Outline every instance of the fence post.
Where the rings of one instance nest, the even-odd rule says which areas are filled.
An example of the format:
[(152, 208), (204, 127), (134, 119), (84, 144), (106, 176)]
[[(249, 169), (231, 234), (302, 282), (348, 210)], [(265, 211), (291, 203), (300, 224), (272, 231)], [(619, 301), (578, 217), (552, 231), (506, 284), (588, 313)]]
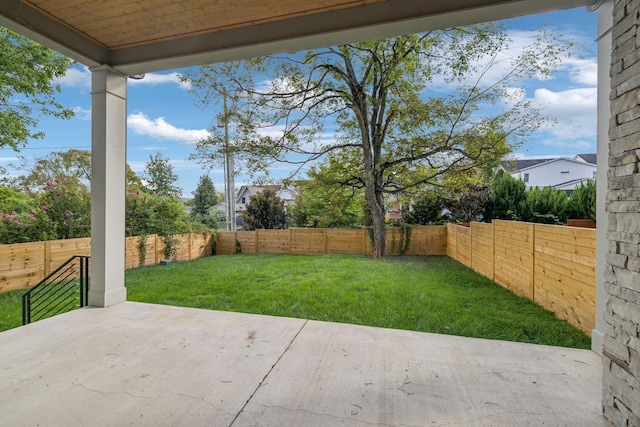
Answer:
[(255, 233), (256, 243), (256, 253), (262, 253), (259, 246), (260, 241), (259, 238), (259, 229), (257, 229), (253, 232)]
[(491, 253), (492, 259), (492, 275), (491, 280), (495, 280), (496, 255), (496, 240), (495, 225), (494, 220), (491, 221), (492, 239), (492, 255)]
[(154, 265), (157, 265), (159, 262), (158, 256), (160, 240), (158, 235), (156, 234), (154, 234), (155, 243), (154, 252)]
[(365, 255), (366, 253), (366, 236), (368, 233), (368, 231), (366, 227), (363, 227), (362, 230), (362, 254)]
[(328, 244), (327, 229), (323, 229), (324, 241), (324, 254), (327, 254), (328, 252)]
[(50, 266), (51, 264), (51, 252), (50, 241), (45, 241), (44, 244), (44, 274), (42, 278), (48, 276), (51, 270)]
[(530, 250), (531, 254), (530, 271), (530, 282), (531, 280), (530, 288), (531, 300), (535, 302), (536, 301), (535, 296), (535, 224), (531, 223), (529, 227), (530, 239)]
[(471, 222), (468, 223), (469, 241), (469, 268), (471, 268), (474, 272), (473, 265), (473, 233), (471, 227)]

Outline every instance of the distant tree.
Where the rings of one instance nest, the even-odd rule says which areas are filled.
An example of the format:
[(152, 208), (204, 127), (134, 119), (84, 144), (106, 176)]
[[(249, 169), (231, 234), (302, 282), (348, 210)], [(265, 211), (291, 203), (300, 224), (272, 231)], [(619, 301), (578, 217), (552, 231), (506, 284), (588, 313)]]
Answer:
[(567, 218), (584, 219), (596, 219), (596, 182), (593, 180), (587, 180), (586, 184), (581, 183), (572, 193), (567, 204)]
[(14, 211), (19, 213), (32, 211), (31, 210), (34, 204), (33, 199), (15, 189), (4, 186), (0, 186), (0, 213), (10, 213)]
[(491, 197), (491, 189), (489, 185), (483, 184), (471, 184), (464, 190), (454, 193), (447, 203), (447, 207), (449, 210), (452, 221), (460, 223), (468, 223), (472, 221), (479, 221), (484, 219), (486, 215), (485, 212)]
[(55, 94), (60, 91), (60, 86), (54, 83), (55, 79), (64, 76), (72, 61), (39, 44), (0, 26), (0, 147), (8, 146), (17, 151), (31, 139), (43, 138), (44, 133), (35, 129), (38, 123), (37, 115), (49, 115), (59, 118), (69, 118), (73, 116), (73, 110), (64, 107), (56, 101)]
[(341, 228), (347, 228), (362, 225), (364, 220), (363, 215), (364, 191), (356, 186), (343, 185), (340, 176), (336, 175), (335, 164), (339, 161), (338, 156), (330, 154), (321, 163), (312, 166), (307, 173), (308, 180), (301, 182), (298, 187), (300, 191), (295, 204), (290, 208), (292, 223), (300, 227)]
[(289, 206), (288, 209), (289, 218), (291, 226), (296, 227), (313, 227), (313, 223), (310, 219), (310, 215), (308, 213), (307, 202), (306, 197), (303, 192), (302, 188), (300, 188), (300, 191), (295, 195), (294, 199), (294, 203)]
[(283, 201), (276, 195), (274, 190), (268, 188), (250, 197), (248, 205), (243, 213), (244, 228), (247, 230), (268, 229), (282, 229), (286, 228), (287, 222), (287, 217)]
[(526, 202), (527, 190), (524, 182), (514, 178), (503, 170), (499, 170), (492, 183), (491, 193), (491, 197), (487, 211), (487, 219), (498, 219), (517, 220), (522, 219), (524, 210), (526, 209)]
[(65, 239), (82, 237), (86, 237), (90, 235), (91, 216), (91, 203), (90, 194), (86, 185), (77, 180), (70, 178), (63, 177), (52, 181), (47, 181), (44, 186), (43, 192), (39, 194), (39, 200), (41, 204), (41, 208), (45, 210), (53, 228), (51, 235), (55, 235), (59, 239)]
[(178, 177), (173, 171), (173, 168), (169, 162), (169, 159), (163, 157), (161, 153), (156, 153), (156, 155), (149, 155), (149, 161), (146, 163), (144, 177), (146, 181), (145, 188), (151, 193), (163, 197), (180, 197), (182, 193), (181, 189), (175, 185)]
[(169, 236), (180, 233), (191, 232), (191, 223), (182, 203), (177, 198), (154, 195), (140, 190), (129, 188), (127, 194), (127, 198), (125, 207), (126, 221), (126, 234), (129, 236), (135, 236), (153, 234), (157, 234), (163, 236)]
[(566, 210), (568, 199), (566, 192), (561, 190), (557, 190), (550, 187), (539, 188), (535, 187), (529, 189), (527, 193), (526, 204), (527, 207), (520, 219), (527, 221), (542, 223), (557, 224), (566, 222)]
[(446, 200), (438, 191), (431, 189), (421, 192), (410, 205), (409, 209), (403, 212), (403, 217), (404, 221), (410, 224), (415, 224), (426, 225), (440, 223), (448, 218), (442, 213), (446, 206)]
[(26, 173), (14, 179), (14, 186), (25, 192), (38, 192), (46, 182), (53, 182), (62, 178), (76, 182), (81, 183), (88, 188), (91, 180), (91, 151), (85, 150), (70, 149), (64, 152), (53, 152), (44, 156), (37, 158), (32, 163), (23, 158), (22, 165), (17, 168)]
[(191, 209), (191, 213), (193, 216), (198, 215), (209, 215), (211, 207), (215, 206), (219, 200), (218, 194), (215, 189), (213, 182), (210, 177), (206, 175), (202, 175), (199, 180), (196, 190), (193, 193), (194, 197)]
[(362, 191), (341, 187), (316, 187), (309, 184), (300, 187), (300, 192), (296, 195), (295, 203), (288, 208), (292, 225), (299, 227), (328, 228), (349, 228), (358, 226), (363, 224), (363, 204), (364, 200)]
[[(86, 188), (90, 188), (91, 176), (91, 150), (84, 150), (71, 149), (63, 152), (54, 152), (30, 161), (23, 157), (21, 163), (11, 165), (13, 169), (22, 171), (21, 175), (6, 180), (7, 185), (24, 193), (38, 193), (46, 182), (53, 182), (62, 178), (83, 184)], [(126, 170), (127, 187), (142, 188), (142, 183), (141, 179), (127, 163)]]
[(135, 171), (131, 168), (129, 164), (127, 162), (126, 167), (126, 179), (127, 187), (130, 188), (134, 188), (139, 189), (143, 188), (143, 183), (141, 177), (137, 175)]

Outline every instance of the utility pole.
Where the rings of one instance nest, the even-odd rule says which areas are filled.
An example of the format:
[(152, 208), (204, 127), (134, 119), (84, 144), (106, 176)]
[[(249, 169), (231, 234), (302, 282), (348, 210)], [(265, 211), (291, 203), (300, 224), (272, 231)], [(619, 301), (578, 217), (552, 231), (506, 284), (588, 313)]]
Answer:
[(226, 92), (223, 92), (223, 109), (224, 131), (225, 172), (225, 193), (227, 225), (227, 231), (236, 231), (235, 212), (235, 194), (234, 171), (233, 155), (230, 149), (229, 134), (229, 122), (227, 100), (227, 96)]

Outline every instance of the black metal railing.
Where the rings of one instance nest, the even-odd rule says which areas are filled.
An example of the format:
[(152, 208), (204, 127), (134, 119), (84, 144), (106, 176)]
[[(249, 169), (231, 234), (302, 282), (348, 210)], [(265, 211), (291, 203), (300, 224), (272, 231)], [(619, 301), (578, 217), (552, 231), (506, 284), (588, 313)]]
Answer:
[(75, 255), (68, 260), (22, 296), (22, 321), (23, 325), (82, 307), (87, 305), (89, 285), (89, 256), (81, 255)]

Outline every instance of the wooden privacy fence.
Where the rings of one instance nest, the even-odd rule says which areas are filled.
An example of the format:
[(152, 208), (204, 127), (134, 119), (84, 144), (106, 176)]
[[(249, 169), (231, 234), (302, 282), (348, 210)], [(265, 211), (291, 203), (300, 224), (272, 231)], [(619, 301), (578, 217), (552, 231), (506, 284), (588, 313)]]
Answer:
[[(91, 249), (91, 238), (86, 238), (72, 239), (5, 245), (0, 245), (0, 292), (4, 292), (18, 289), (29, 288), (37, 284), (52, 271), (73, 255), (90, 255)], [(164, 241), (162, 237), (155, 235), (148, 235), (146, 241), (144, 263), (140, 251), (140, 237), (126, 237), (125, 266), (129, 268), (158, 264), (164, 257)], [(207, 233), (193, 233), (174, 236), (179, 240), (175, 261), (189, 260), (212, 255), (211, 235)]]
[(596, 246), (595, 230), (591, 229), (496, 220), (492, 224), (471, 223), (469, 227), (449, 224), (447, 228), (447, 255), (518, 294), (526, 297), (548, 309), (578, 328), (588, 333), (595, 327), (595, 304), (596, 282), (595, 276)]
[[(595, 327), (595, 230), (591, 229), (496, 220), (491, 224), (473, 222), (468, 226), (453, 225), (441, 226), (413, 226), (405, 255), (446, 255), (457, 260), (480, 274), (552, 311), (578, 328), (588, 333)], [(216, 254), (249, 253), (292, 254), (312, 255), (338, 253), (372, 254), (374, 249), (367, 229), (317, 229), (293, 228), (285, 230), (268, 230), (225, 232), (217, 232)], [(56, 267), (73, 255), (90, 255), (90, 238), (8, 245), (0, 245), (0, 292), (34, 286)], [(140, 237), (126, 238), (126, 268), (157, 264), (164, 256), (164, 243), (161, 237), (152, 234), (146, 240), (144, 261), (140, 251)], [(179, 243), (176, 261), (182, 261), (211, 255), (211, 235), (204, 233), (177, 235)], [(407, 239), (400, 228), (388, 228), (387, 235), (391, 255), (399, 255)]]
[[(373, 246), (367, 229), (325, 229), (292, 228), (285, 230), (228, 231), (217, 232), (216, 254), (255, 253), (313, 255), (337, 253), (368, 254), (373, 254)], [(412, 226), (410, 233), (409, 242), (405, 255), (446, 255), (447, 239), (446, 235), (447, 231), (446, 226)], [(387, 231), (389, 250), (391, 255), (400, 255), (401, 250), (405, 245), (406, 236), (402, 229), (390, 227)]]

